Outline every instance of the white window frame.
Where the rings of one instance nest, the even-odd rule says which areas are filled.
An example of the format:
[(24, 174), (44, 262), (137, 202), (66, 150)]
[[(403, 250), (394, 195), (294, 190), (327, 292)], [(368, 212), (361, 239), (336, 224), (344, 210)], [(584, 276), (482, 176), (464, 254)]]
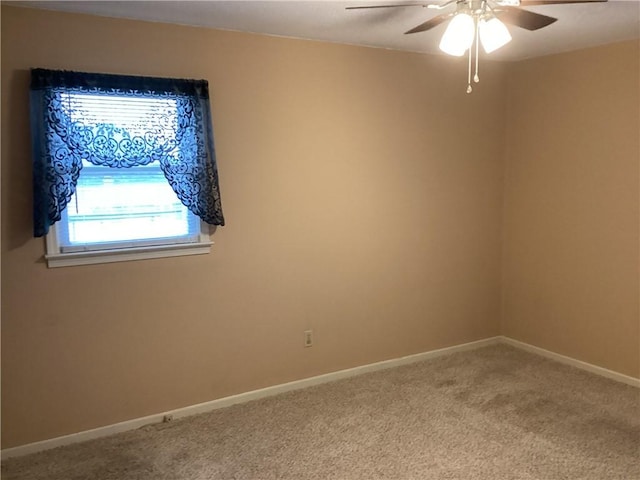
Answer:
[(169, 257), (206, 254), (210, 253), (213, 242), (211, 238), (212, 228), (204, 222), (200, 221), (200, 232), (196, 241), (187, 243), (168, 243), (157, 245), (129, 246), (121, 248), (82, 251), (74, 252), (62, 252), (58, 239), (58, 228), (59, 222), (53, 225), (46, 237), (46, 253), (45, 258), (49, 268), (108, 263)]

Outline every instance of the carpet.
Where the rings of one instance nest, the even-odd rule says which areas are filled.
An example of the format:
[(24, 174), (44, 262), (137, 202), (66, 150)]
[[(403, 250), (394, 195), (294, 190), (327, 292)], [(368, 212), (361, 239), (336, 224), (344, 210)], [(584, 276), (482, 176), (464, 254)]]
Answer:
[(294, 479), (298, 480), (359, 479), (519, 480), (640, 480), (640, 390), (502, 344), (455, 354), (296, 391), (79, 444), (71, 445), (2, 462), (2, 480), (187, 480)]

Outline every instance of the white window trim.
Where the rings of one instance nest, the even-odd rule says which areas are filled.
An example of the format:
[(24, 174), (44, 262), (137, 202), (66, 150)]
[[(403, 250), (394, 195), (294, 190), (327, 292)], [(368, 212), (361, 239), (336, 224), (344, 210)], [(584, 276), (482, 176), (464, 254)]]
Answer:
[(46, 251), (45, 258), (49, 268), (96, 264), (139, 260), (170, 257), (193, 255), (209, 254), (213, 243), (211, 239), (211, 230), (208, 224), (201, 222), (201, 229), (197, 242), (183, 243), (169, 243), (161, 245), (128, 247), (124, 248), (62, 253), (58, 241), (57, 224), (52, 226), (46, 237)]

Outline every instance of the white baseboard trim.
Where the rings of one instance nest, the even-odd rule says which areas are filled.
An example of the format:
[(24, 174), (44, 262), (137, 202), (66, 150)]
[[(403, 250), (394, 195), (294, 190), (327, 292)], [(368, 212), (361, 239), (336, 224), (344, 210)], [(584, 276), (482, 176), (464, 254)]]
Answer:
[(497, 344), (501, 342), (501, 337), (496, 336), (481, 340), (416, 354), (374, 363), (290, 382), (243, 393), (173, 410), (126, 421), (72, 434), (2, 450), (0, 455), (3, 460), (13, 457), (21, 456), (62, 446), (86, 441), (140, 428), (147, 425), (162, 422), (165, 415), (173, 415), (174, 419), (207, 412), (229, 406), (275, 395), (286, 392), (305, 388), (376, 371), (413, 363), (441, 356)]
[(504, 336), (497, 336), (481, 340), (411, 355), (365, 365), (255, 390), (194, 405), (126, 421), (72, 434), (2, 450), (1, 455), (2, 460), (25, 455), (58, 447), (108, 436), (118, 433), (135, 429), (148, 425), (162, 422), (165, 415), (172, 415), (175, 419), (202, 413), (229, 406), (334, 381), (372, 372), (418, 362), (432, 358), (502, 343), (620, 382), (640, 388), (640, 379), (629, 376), (569, 357)]
[(640, 388), (640, 379), (623, 374), (579, 360), (566, 356), (523, 342), (504, 336), (498, 337), (500, 342), (553, 360), (571, 366), (623, 383)]

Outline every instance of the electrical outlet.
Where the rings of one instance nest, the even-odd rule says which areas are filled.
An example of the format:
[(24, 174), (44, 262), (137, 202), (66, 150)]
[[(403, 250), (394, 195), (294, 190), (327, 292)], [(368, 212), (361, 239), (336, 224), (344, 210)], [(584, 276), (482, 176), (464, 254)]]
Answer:
[(311, 330), (306, 330), (308, 331), (304, 331), (304, 347), (309, 347), (313, 346), (313, 331)]
[(173, 414), (165, 414), (163, 418), (163, 423), (168, 423), (172, 421), (173, 421)]

